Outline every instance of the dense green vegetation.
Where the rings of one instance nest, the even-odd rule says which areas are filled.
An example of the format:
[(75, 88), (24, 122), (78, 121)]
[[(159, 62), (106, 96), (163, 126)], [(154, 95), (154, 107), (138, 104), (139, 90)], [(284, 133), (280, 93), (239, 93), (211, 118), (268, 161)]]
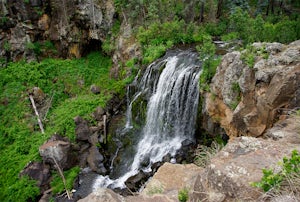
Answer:
[[(85, 58), (73, 60), (47, 59), (39, 63), (34, 62), (30, 63), (23, 62), (11, 63), (5, 68), (0, 69), (0, 115), (1, 119), (0, 132), (0, 185), (1, 189), (0, 196), (0, 201), (25, 201), (30, 198), (34, 199), (34, 197), (40, 193), (34, 183), (26, 178), (18, 179), (19, 172), (23, 169), (28, 162), (40, 159), (38, 149), (54, 132), (68, 137), (72, 140), (75, 139), (74, 135), (75, 125), (73, 119), (75, 116), (80, 115), (88, 119), (97, 106), (104, 107), (107, 101), (112, 97), (112, 93), (124, 94), (125, 86), (129, 80), (117, 81), (109, 77), (109, 69), (111, 65), (111, 59), (104, 57), (99, 53), (95, 52), (90, 54)], [(46, 130), (44, 135), (40, 133), (37, 125), (37, 121), (31, 106), (28, 96), (29, 91), (37, 85), (46, 95), (46, 103), (49, 107), (48, 112), (42, 116), (44, 126)], [(91, 84), (95, 84), (101, 87), (101, 91), (100, 95), (95, 95), (91, 93), (89, 89)], [(55, 187), (59, 186), (54, 181)], [(54, 189), (61, 191), (58, 187)]]

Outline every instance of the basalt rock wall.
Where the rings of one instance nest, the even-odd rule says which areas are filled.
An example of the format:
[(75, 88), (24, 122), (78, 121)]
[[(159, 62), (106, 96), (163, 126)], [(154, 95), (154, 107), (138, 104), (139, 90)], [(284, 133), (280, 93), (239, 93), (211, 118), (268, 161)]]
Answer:
[(115, 13), (115, 9), (113, 4), (113, 0), (103, 0), (99, 1), (93, 0), (28, 0), (26, 1), (0, 0), (0, 45), (1, 49), (0, 54), (1, 57), (11, 61), (16, 61), (24, 58), (28, 61), (33, 60), (40, 56), (51, 57), (80, 57), (90, 51), (95, 50), (100, 50), (101, 44), (110, 33), (114, 21)]

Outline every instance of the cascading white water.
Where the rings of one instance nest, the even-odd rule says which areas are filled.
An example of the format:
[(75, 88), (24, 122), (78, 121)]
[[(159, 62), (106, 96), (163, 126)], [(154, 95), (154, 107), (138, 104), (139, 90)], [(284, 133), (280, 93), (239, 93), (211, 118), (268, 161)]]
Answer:
[(124, 182), (130, 177), (138, 173), (141, 168), (145, 171), (149, 171), (153, 163), (160, 161), (168, 154), (174, 157), (176, 153), (181, 147), (184, 140), (193, 140), (193, 136), (195, 131), (195, 126), (199, 95), (198, 83), (201, 69), (201, 65), (199, 60), (197, 54), (190, 51), (183, 51), (174, 55), (167, 57), (160, 61), (149, 65), (137, 86), (138, 89), (128, 107), (126, 128), (132, 128), (132, 115), (131, 111), (133, 102), (136, 101), (139, 96), (148, 94), (149, 98), (147, 106), (147, 113), (145, 126), (143, 127), (140, 139), (136, 149), (136, 153), (130, 167), (122, 176), (115, 180), (111, 180), (108, 176), (101, 176), (94, 182), (94, 187), (105, 187), (109, 186), (113, 188), (124, 188)]

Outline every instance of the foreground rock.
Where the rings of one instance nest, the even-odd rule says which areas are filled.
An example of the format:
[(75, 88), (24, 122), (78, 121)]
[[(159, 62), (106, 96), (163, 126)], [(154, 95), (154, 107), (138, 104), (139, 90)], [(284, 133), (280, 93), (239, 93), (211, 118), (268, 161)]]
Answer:
[(123, 202), (124, 200), (125, 199), (121, 196), (112, 191), (113, 190), (100, 188), (98, 190), (89, 195), (85, 198), (77, 201), (80, 202), (101, 202)]
[(146, 187), (142, 192), (143, 195), (151, 196), (157, 194), (163, 194), (167, 196), (174, 201), (178, 200), (178, 192), (185, 188), (191, 191), (196, 178), (204, 169), (192, 164), (183, 165), (181, 164), (176, 164), (166, 163), (159, 168), (157, 172), (146, 186)]
[(185, 165), (178, 164), (164, 163), (158, 170), (142, 192), (138, 195), (134, 196), (123, 197), (115, 193), (109, 189), (99, 189), (83, 199), (79, 200), (81, 202), (89, 201), (96, 202), (101, 202), (105, 201), (110, 202), (117, 202), (121, 201), (132, 202), (153, 202), (151, 201), (160, 202), (165, 202), (178, 201), (178, 192), (183, 189), (186, 188), (191, 191), (194, 184), (197, 176), (203, 169), (193, 164), (189, 164)]
[[(227, 135), (232, 137), (244, 135), (257, 137), (260, 136), (269, 128), (283, 115), (289, 110), (300, 107), (300, 41), (296, 41), (286, 46), (278, 43), (258, 43), (252, 44), (257, 53), (255, 65), (252, 69), (242, 61), (242, 53), (236, 51), (225, 55), (212, 81), (211, 88), (211, 92), (205, 95), (205, 100), (203, 109), (204, 119), (203, 127), (212, 133), (213, 126), (220, 124), (225, 130)], [(264, 59), (259, 52), (262, 50), (268, 54), (268, 59)]]
[(300, 117), (293, 117), (280, 122), (273, 128), (268, 131), (269, 136), (280, 134), (282, 135), (278, 140), (249, 137), (241, 137), (232, 139), (221, 152), (211, 159), (211, 162), (203, 174), (199, 174), (193, 189), (194, 189), (194, 193), (191, 198), (193, 200), (205, 200), (214, 202), (221, 201), (233, 201), (237, 200), (246, 201), (265, 201), (262, 197), (262, 190), (255, 188), (250, 185), (253, 182), (261, 181), (262, 173), (262, 169), (267, 168), (273, 168), (280, 170), (278, 163), (285, 156), (289, 156), (294, 149), (300, 151), (300, 142), (299, 129)]

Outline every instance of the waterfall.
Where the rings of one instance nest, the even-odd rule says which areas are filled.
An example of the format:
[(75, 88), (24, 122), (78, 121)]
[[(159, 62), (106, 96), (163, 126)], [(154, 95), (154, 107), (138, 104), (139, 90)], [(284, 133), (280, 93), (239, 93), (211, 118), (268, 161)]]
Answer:
[(145, 124), (142, 129), (139, 135), (139, 142), (136, 147), (134, 159), (125, 161), (132, 162), (124, 174), (123, 172), (117, 179), (113, 180), (106, 176), (101, 176), (93, 182), (95, 188), (101, 186), (115, 188), (124, 188), (126, 179), (136, 174), (141, 170), (148, 172), (151, 170), (151, 165), (162, 160), (164, 156), (169, 155), (175, 160), (175, 154), (181, 148), (183, 140), (194, 140), (195, 125), (197, 113), (199, 94), (198, 83), (201, 70), (201, 64), (196, 53), (189, 51), (177, 51), (168, 54), (160, 60), (148, 66), (143, 75), (136, 83), (137, 92), (132, 97), (127, 109), (127, 119), (125, 128), (132, 128), (132, 122), (134, 122), (132, 114), (132, 109), (133, 103), (137, 101), (140, 96), (144, 96), (148, 100)]

